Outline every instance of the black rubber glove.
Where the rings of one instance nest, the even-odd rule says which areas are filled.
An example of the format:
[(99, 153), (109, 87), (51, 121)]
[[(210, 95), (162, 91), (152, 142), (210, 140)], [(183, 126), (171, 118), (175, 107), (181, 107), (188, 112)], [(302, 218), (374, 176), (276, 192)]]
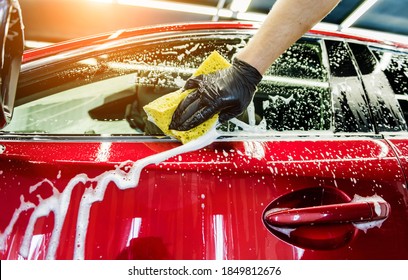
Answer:
[(256, 68), (241, 60), (235, 58), (231, 67), (210, 74), (193, 77), (187, 80), (184, 90), (191, 89), (196, 89), (187, 96), (179, 105), (173, 115), (169, 128), (172, 129), (182, 131), (188, 130), (199, 125), (207, 120), (217, 113), (219, 113), (219, 121), (222, 123), (232, 118), (242, 114), (252, 100), (258, 84), (261, 80), (262, 76)]

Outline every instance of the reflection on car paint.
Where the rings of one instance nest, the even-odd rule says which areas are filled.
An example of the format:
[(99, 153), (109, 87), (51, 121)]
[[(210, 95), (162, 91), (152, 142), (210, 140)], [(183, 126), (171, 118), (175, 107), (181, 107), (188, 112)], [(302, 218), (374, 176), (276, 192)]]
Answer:
[(265, 150), (262, 142), (256, 141), (244, 141), (245, 153), (245, 155), (251, 158), (255, 158), (259, 160), (265, 157)]
[(105, 162), (109, 159), (110, 153), (110, 148), (112, 144), (111, 142), (102, 142), (100, 145), (99, 149), (98, 149), (95, 161), (98, 162)]

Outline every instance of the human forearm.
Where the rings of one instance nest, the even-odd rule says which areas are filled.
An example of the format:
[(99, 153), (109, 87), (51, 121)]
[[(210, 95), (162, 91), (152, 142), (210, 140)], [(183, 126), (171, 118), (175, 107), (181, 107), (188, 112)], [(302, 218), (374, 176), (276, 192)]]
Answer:
[(263, 75), (271, 64), (288, 48), (298, 39), (329, 13), (341, 0), (278, 0), (272, 8), (263, 24), (245, 48), (241, 50), (237, 57), (253, 66)]

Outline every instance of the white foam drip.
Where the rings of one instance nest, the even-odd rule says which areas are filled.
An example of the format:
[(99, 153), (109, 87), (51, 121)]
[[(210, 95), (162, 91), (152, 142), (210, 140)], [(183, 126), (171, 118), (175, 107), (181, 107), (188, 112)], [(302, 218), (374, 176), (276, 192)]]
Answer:
[(4, 231), (5, 232), (0, 233), (0, 250), (2, 250), (2, 251), (6, 249), (6, 240), (12, 231), (16, 222), (18, 219), (21, 213), (33, 208), (35, 208), (35, 206), (33, 203), (25, 201), (23, 195), (21, 195), (20, 198), (20, 206), (15, 210), (11, 219), (8, 225)]
[(217, 139), (219, 135), (214, 126), (208, 133), (183, 145), (177, 147), (139, 160), (133, 163), (131, 167), (126, 170), (122, 170), (130, 161), (125, 162), (118, 166), (113, 170), (107, 171), (94, 178), (90, 178), (85, 174), (79, 174), (72, 178), (61, 193), (50, 180), (46, 179), (30, 187), (30, 193), (34, 193), (37, 189), (45, 184), (51, 186), (53, 194), (47, 198), (38, 197), (39, 201), (38, 205), (25, 201), (22, 195), (20, 206), (15, 211), (9, 223), (4, 232), (0, 234), (0, 249), (5, 250), (7, 237), (11, 234), (13, 228), (21, 213), (30, 209), (34, 209), (30, 217), (19, 253), (24, 258), (28, 258), (35, 225), (39, 218), (48, 216), (52, 212), (54, 215), (54, 225), (47, 251), (46, 259), (55, 259), (57, 249), (59, 245), (61, 232), (64, 224), (72, 192), (77, 185), (81, 184), (92, 183), (85, 190), (80, 202), (77, 219), (74, 252), (74, 259), (84, 259), (85, 255), (85, 243), (88, 227), (90, 212), (93, 203), (103, 200), (105, 192), (109, 183), (113, 182), (119, 189), (123, 190), (137, 187), (139, 180), (141, 171), (147, 166), (151, 164), (157, 164), (171, 157), (203, 148)]
[(34, 192), (39, 187), (44, 183), (47, 183), (52, 187), (53, 195), (45, 199), (39, 197), (39, 204), (35, 207), (33, 212), (30, 217), (19, 252), (22, 257), (27, 258), (29, 253), (31, 240), (33, 235), (34, 228), (36, 223), (39, 218), (48, 216), (52, 212), (54, 215), (54, 225), (48, 247), (46, 259), (55, 259), (55, 254), (59, 244), (62, 228), (64, 224), (73, 189), (80, 183), (85, 183), (89, 180), (86, 174), (79, 174), (72, 178), (69, 182), (62, 193), (58, 191), (51, 181), (46, 179), (35, 185), (30, 188), (30, 193)]

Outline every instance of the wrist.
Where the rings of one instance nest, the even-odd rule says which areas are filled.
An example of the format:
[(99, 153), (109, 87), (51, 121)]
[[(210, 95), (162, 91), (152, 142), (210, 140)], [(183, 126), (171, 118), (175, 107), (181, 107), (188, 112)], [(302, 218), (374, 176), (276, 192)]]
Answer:
[(235, 57), (233, 61), (234, 66), (248, 81), (249, 82), (255, 86), (261, 81), (263, 77), (262, 75), (257, 68), (253, 66), (247, 62), (237, 57)]

